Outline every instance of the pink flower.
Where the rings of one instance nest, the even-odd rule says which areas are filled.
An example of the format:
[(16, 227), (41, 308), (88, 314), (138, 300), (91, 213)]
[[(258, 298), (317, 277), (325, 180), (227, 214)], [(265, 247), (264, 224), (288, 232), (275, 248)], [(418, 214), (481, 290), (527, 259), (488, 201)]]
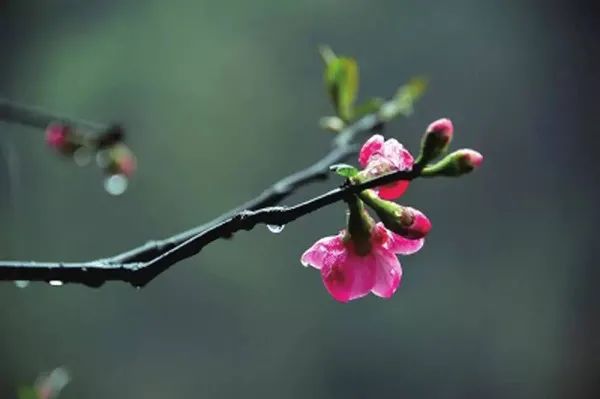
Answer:
[(382, 223), (378, 223), (372, 228), (370, 241), (371, 249), (365, 256), (358, 255), (354, 249), (353, 243), (348, 237), (344, 230), (335, 236), (326, 237), (319, 240), (302, 255), (301, 261), (304, 266), (310, 265), (320, 270), (325, 287), (334, 298), (342, 303), (365, 296), (370, 292), (382, 298), (390, 298), (398, 288), (402, 275), (402, 269), (396, 254), (409, 255), (419, 251), (424, 243), (423, 239), (413, 240), (407, 239), (396, 234), (385, 228)]
[[(414, 161), (413, 156), (395, 139), (384, 140), (383, 136), (379, 135), (375, 135), (366, 141), (359, 153), (359, 162), (369, 176), (374, 177), (390, 172), (399, 170), (403, 171), (412, 169)], [(395, 199), (401, 196), (405, 192), (409, 185), (409, 181), (397, 181), (378, 188), (378, 193), (381, 198), (386, 199)]]

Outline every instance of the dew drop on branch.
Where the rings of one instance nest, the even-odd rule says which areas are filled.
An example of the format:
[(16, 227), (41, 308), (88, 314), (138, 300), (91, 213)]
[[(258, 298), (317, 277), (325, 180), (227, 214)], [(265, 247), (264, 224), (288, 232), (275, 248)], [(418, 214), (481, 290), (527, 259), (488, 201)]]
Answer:
[(268, 223), (267, 228), (270, 232), (275, 233), (275, 234), (280, 233), (284, 230), (285, 226), (286, 225), (275, 225), (269, 224)]
[(128, 181), (127, 177), (121, 174), (116, 174), (106, 178), (104, 182), (104, 187), (107, 192), (112, 195), (117, 196), (123, 194), (126, 190), (128, 185)]

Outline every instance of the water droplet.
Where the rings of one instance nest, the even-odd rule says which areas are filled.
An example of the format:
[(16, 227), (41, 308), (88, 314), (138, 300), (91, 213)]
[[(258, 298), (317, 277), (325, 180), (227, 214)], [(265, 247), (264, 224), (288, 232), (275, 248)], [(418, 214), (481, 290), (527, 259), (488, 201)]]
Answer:
[(92, 157), (92, 154), (90, 149), (86, 147), (82, 147), (78, 149), (73, 153), (73, 159), (76, 165), (80, 166), (81, 167), (88, 165), (91, 161)]
[(17, 280), (14, 282), (16, 287), (21, 288), (25, 288), (29, 286), (30, 282), (31, 281), (25, 280)]
[(62, 281), (58, 280), (50, 280), (49, 283), (51, 286), (57, 286), (55, 287), (62, 286), (64, 283)]
[(280, 233), (284, 230), (285, 226), (286, 225), (273, 225), (269, 224), (268, 223), (267, 228), (270, 232), (275, 233), (275, 234)]
[(109, 177), (105, 179), (104, 184), (104, 188), (109, 194), (117, 196), (123, 194), (126, 190), (128, 185), (128, 181), (127, 177), (121, 174), (117, 174)]

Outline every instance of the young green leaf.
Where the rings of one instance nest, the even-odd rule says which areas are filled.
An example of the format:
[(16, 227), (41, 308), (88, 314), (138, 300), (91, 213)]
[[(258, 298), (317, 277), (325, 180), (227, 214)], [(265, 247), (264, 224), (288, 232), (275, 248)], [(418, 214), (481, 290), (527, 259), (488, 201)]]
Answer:
[(325, 71), (325, 81), (327, 89), (336, 111), (339, 117), (345, 121), (349, 121), (353, 116), (353, 109), (358, 90), (359, 78), (358, 64), (354, 59), (347, 57), (334, 57), (327, 59)]
[(353, 166), (346, 164), (337, 164), (330, 166), (330, 170), (333, 171), (339, 175), (343, 177), (349, 178), (354, 176), (358, 174), (359, 170)]

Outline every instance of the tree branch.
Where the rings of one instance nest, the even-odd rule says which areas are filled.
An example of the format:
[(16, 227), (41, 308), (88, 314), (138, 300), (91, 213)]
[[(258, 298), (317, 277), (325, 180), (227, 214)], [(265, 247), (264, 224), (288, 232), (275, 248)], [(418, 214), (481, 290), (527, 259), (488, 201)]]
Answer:
[(174, 264), (198, 253), (203, 247), (220, 238), (230, 238), (235, 233), (242, 230), (252, 230), (257, 224), (276, 225), (282, 226), (314, 211), (337, 202), (366, 189), (387, 184), (399, 180), (411, 180), (419, 176), (421, 168), (416, 168), (411, 171), (397, 171), (357, 185), (346, 185), (291, 207), (268, 207), (253, 211), (242, 211), (205, 229), (147, 262), (118, 263), (118, 257), (82, 263), (50, 263), (28, 262), (0, 262), (0, 280), (55, 281), (63, 283), (80, 283), (91, 286), (101, 286), (104, 282), (115, 280), (124, 281), (138, 287), (143, 286)]
[[(339, 201), (356, 192), (398, 180), (411, 180), (419, 175), (421, 169), (414, 167), (413, 171), (392, 173), (358, 185), (341, 187), (292, 207), (272, 207), (301, 187), (314, 181), (326, 179), (331, 174), (329, 167), (344, 160), (357, 152), (358, 147), (354, 142), (357, 136), (381, 128), (391, 117), (389, 109), (394, 107), (395, 115), (411, 113), (412, 103), (401, 106), (393, 99), (386, 103), (388, 111), (385, 115), (370, 114), (361, 118), (338, 133), (330, 152), (311, 166), (282, 179), (254, 198), (207, 223), (163, 240), (154, 241), (112, 257), (86, 262), (57, 262), (51, 263), (8, 261), (0, 261), (0, 280), (11, 281), (41, 281), (61, 283), (79, 283), (94, 287), (100, 286), (107, 281), (124, 281), (138, 287), (143, 286), (174, 264), (196, 254), (206, 245), (220, 238), (230, 238), (236, 231), (249, 230), (258, 224), (283, 225), (323, 207)], [(42, 128), (55, 121), (96, 129), (107, 129), (100, 125), (56, 116), (34, 108), (25, 107), (0, 100), (0, 120)]]

